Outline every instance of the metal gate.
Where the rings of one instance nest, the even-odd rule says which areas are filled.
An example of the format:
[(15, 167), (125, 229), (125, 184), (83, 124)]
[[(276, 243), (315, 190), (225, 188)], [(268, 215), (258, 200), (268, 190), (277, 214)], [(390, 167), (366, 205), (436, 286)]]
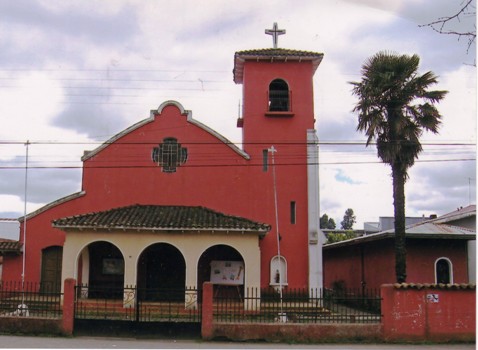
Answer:
[(201, 304), (198, 299), (198, 292), (197, 288), (170, 289), (163, 288), (145, 289), (134, 287), (119, 288), (117, 287), (97, 287), (85, 285), (80, 285), (75, 287), (76, 296), (75, 305), (75, 320), (101, 320), (141, 322), (178, 323), (201, 323)]

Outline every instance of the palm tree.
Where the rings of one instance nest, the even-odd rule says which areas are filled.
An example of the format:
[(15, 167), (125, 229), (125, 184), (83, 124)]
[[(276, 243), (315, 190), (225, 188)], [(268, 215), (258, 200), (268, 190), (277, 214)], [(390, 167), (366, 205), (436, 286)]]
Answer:
[(405, 183), (408, 177), (408, 170), (414, 163), (422, 149), (419, 138), (424, 131), (438, 132), (441, 116), (434, 104), (443, 99), (448, 91), (428, 91), (429, 86), (438, 83), (437, 77), (430, 71), (422, 75), (417, 74), (420, 58), (416, 55), (399, 55), (383, 51), (369, 58), (362, 67), (362, 80), (358, 82), (350, 82), (353, 86), (353, 94), (357, 96), (359, 100), (353, 111), (358, 113), (358, 123), (357, 130), (364, 132), (367, 137), (367, 147), (375, 140), (377, 147), (377, 153), (382, 162), (390, 165), (392, 170), (395, 238), (395, 269), (397, 283), (406, 282), (405, 212)]

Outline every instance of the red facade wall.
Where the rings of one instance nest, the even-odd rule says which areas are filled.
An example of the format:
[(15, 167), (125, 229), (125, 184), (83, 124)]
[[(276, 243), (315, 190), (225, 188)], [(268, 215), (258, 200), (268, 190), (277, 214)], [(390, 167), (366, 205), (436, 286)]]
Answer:
[[(312, 91), (312, 67), (310, 62), (279, 65), (264, 63), (258, 65), (246, 62), (244, 66), (244, 148), (247, 152), (246, 157), (212, 133), (191, 120), (178, 103), (169, 103), (151, 119), (133, 126), (114, 141), (84, 158), (82, 188), (83, 194), (57, 205), (53, 204), (28, 217), (27, 225), (25, 281), (39, 282), (41, 277), (41, 250), (50, 246), (63, 246), (65, 238), (64, 233), (52, 228), (51, 222), (58, 218), (136, 204), (204, 206), (217, 211), (266, 223), (272, 226), (271, 232), (260, 241), (261, 253), (261, 286), (269, 285), (269, 266), (271, 258), (277, 254), (273, 182), (269, 158), (269, 171), (262, 170), (263, 156), (262, 151), (274, 145), (277, 150), (275, 154), (279, 223), (281, 239), (281, 254), (286, 258), (288, 265), (288, 282), (290, 287), (308, 287), (308, 236), (306, 142), (307, 129), (312, 129), (314, 125)], [(270, 81), (278, 77), (286, 78), (293, 92), (294, 116), (285, 118), (268, 117), (264, 114), (267, 109), (267, 88)], [(166, 173), (152, 161), (151, 152), (167, 137), (173, 137), (188, 150), (188, 158), (185, 164), (178, 167), (176, 173)], [(17, 280), (21, 278), (22, 256), (5, 258), (3, 280)], [(290, 201), (296, 202), (296, 224), (290, 222)]]
[(382, 289), (383, 338), (388, 341), (474, 341), (476, 326), (476, 294), (475, 289), (456, 289), (426, 288), (414, 289), (410, 288), (398, 289), (391, 285), (384, 285)]
[[(324, 250), (324, 286), (332, 289), (334, 282), (343, 280), (346, 288), (361, 288), (364, 280), (366, 288), (380, 288), (381, 284), (395, 283), (395, 256), (393, 239), (384, 239), (382, 240)], [(407, 239), (407, 283), (435, 283), (435, 260), (446, 256), (453, 263), (453, 283), (468, 283), (468, 270), (466, 240), (426, 239)]]

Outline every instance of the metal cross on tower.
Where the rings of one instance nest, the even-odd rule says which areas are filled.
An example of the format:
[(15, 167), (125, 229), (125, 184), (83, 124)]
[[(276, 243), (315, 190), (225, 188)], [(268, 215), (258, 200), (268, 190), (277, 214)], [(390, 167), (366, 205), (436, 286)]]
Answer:
[(286, 30), (284, 29), (278, 29), (278, 26), (276, 22), (273, 23), (273, 28), (271, 29), (267, 29), (265, 30), (265, 34), (272, 35), (273, 39), (273, 48), (277, 48), (278, 40), (278, 36), (281, 35), (286, 34)]

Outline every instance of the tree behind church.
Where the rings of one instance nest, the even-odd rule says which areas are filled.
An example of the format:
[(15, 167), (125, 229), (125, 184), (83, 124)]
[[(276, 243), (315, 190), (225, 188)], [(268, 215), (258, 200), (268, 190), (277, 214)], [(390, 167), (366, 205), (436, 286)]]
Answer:
[(341, 223), (341, 229), (346, 230), (352, 230), (353, 228), (353, 226), (356, 221), (356, 217), (354, 214), (354, 213), (353, 209), (350, 208), (346, 210), (344, 216), (343, 215), (343, 220)]
[(369, 58), (362, 67), (362, 81), (353, 83), (353, 94), (357, 96), (359, 100), (354, 109), (358, 114), (358, 123), (357, 130), (364, 132), (367, 137), (367, 146), (375, 141), (377, 146), (377, 154), (383, 163), (389, 164), (392, 170), (395, 240), (395, 261), (396, 279), (399, 284), (406, 281), (405, 213), (405, 183), (408, 176), (408, 170), (414, 163), (422, 149), (419, 138), (424, 131), (438, 132), (441, 116), (434, 104), (443, 99), (447, 91), (429, 91), (428, 88), (438, 82), (437, 77), (430, 71), (420, 76), (417, 72), (420, 60), (418, 55), (400, 55), (382, 51)]
[(337, 227), (333, 218), (329, 218), (327, 214), (324, 213), (320, 219), (320, 228), (323, 229), (334, 229)]

